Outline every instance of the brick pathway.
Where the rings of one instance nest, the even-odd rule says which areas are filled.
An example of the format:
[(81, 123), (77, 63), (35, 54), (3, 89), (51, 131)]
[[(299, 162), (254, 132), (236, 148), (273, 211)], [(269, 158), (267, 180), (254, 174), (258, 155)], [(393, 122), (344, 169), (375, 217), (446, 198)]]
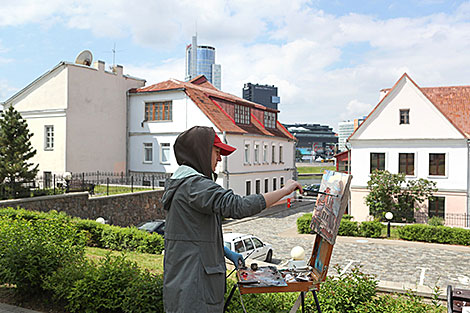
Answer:
[[(450, 284), (456, 287), (470, 289), (470, 247), (411, 242), (396, 240), (376, 239), (352, 237), (338, 237), (334, 248), (330, 265), (337, 264), (348, 271), (353, 265), (361, 265), (364, 272), (376, 275), (382, 286), (428, 291), (438, 285), (445, 295), (446, 286)], [(264, 211), (259, 216), (238, 220), (228, 221), (224, 226), (224, 231), (229, 231), (255, 234), (263, 240), (273, 245), (274, 249), (273, 263), (280, 264), (290, 258), (290, 250), (297, 245), (302, 246), (308, 256), (313, 246), (313, 235), (298, 235), (296, 229), (296, 222), (297, 218), (308, 212), (312, 212), (312, 204), (301, 202), (295, 204), (291, 209), (287, 209), (285, 204)], [(336, 270), (330, 269), (329, 274), (333, 274)]]

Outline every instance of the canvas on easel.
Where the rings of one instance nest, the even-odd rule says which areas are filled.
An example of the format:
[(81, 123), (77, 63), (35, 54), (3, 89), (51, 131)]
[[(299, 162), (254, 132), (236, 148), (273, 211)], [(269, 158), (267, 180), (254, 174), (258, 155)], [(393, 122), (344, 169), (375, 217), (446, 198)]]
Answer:
[(349, 189), (352, 176), (345, 173), (330, 171), (326, 171), (323, 175), (316, 203), (313, 212), (310, 226), (313, 231), (323, 237), (326, 241), (334, 246), (341, 219), (347, 206), (349, 197)]
[(311, 229), (317, 234), (315, 239), (311, 257), (308, 264), (312, 267), (312, 274), (317, 282), (325, 281), (328, 270), (333, 248), (339, 228), (340, 222), (343, 215), (348, 204), (349, 196), (349, 189), (352, 176), (344, 173), (330, 171), (326, 171), (322, 178), (317, 201), (312, 214)]

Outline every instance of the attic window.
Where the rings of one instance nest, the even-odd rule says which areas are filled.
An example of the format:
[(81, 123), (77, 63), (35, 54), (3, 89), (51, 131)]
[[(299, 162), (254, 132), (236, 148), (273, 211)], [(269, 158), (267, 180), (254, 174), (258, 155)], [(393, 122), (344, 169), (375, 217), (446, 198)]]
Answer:
[(171, 121), (172, 119), (172, 101), (165, 101), (163, 102), (155, 102), (145, 103), (145, 115), (144, 117), (145, 121)]
[(264, 112), (264, 126), (267, 128), (275, 128), (276, 126), (276, 113), (272, 112), (266, 112), (268, 111)]
[(410, 124), (409, 117), (409, 109), (400, 109), (400, 124)]
[(250, 124), (250, 108), (246, 106), (239, 105), (235, 105), (235, 122), (239, 124)]

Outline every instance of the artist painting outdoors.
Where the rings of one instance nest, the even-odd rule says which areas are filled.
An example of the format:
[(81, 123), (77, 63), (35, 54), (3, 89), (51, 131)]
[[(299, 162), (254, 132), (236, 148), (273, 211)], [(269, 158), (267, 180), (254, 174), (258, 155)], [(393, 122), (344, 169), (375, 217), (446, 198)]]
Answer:
[[(289, 180), (281, 189), (265, 194), (255, 194), (241, 197), (215, 183), (217, 177), (214, 172), (221, 157), (231, 154), (236, 149), (222, 142), (211, 127), (195, 126), (179, 135), (174, 145), (174, 151), (179, 167), (167, 182), (162, 200), (164, 208), (167, 212), (165, 234), (164, 280), (163, 293), (165, 312), (223, 312), (226, 272), (221, 222), (223, 217), (241, 218), (253, 215), (272, 205), (301, 187), (297, 181)], [(241, 255), (225, 249), (225, 255), (237, 265)]]

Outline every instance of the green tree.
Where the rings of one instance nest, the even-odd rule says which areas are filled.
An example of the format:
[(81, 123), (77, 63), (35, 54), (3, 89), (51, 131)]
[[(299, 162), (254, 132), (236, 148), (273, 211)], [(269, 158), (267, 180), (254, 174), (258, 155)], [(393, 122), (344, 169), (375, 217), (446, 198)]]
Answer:
[(26, 182), (29, 182), (35, 178), (38, 171), (38, 166), (28, 162), (36, 153), (31, 144), (30, 139), (33, 135), (29, 132), (27, 123), (14, 108), (11, 106), (1, 113), (0, 122), (0, 183), (3, 187), (6, 194), (14, 198), (22, 194), (25, 189), (22, 185)]
[(405, 220), (409, 222), (413, 221), (413, 216), (415, 204), (419, 204), (433, 197), (433, 193), (437, 191), (435, 182), (421, 178), (416, 180), (406, 179), (404, 173), (393, 174), (387, 171), (375, 170), (371, 175), (367, 185), (370, 192), (365, 199), (365, 203), (369, 206), (370, 214), (377, 218), (383, 218), (384, 214), (389, 211), (393, 213), (395, 221), (403, 221)]

